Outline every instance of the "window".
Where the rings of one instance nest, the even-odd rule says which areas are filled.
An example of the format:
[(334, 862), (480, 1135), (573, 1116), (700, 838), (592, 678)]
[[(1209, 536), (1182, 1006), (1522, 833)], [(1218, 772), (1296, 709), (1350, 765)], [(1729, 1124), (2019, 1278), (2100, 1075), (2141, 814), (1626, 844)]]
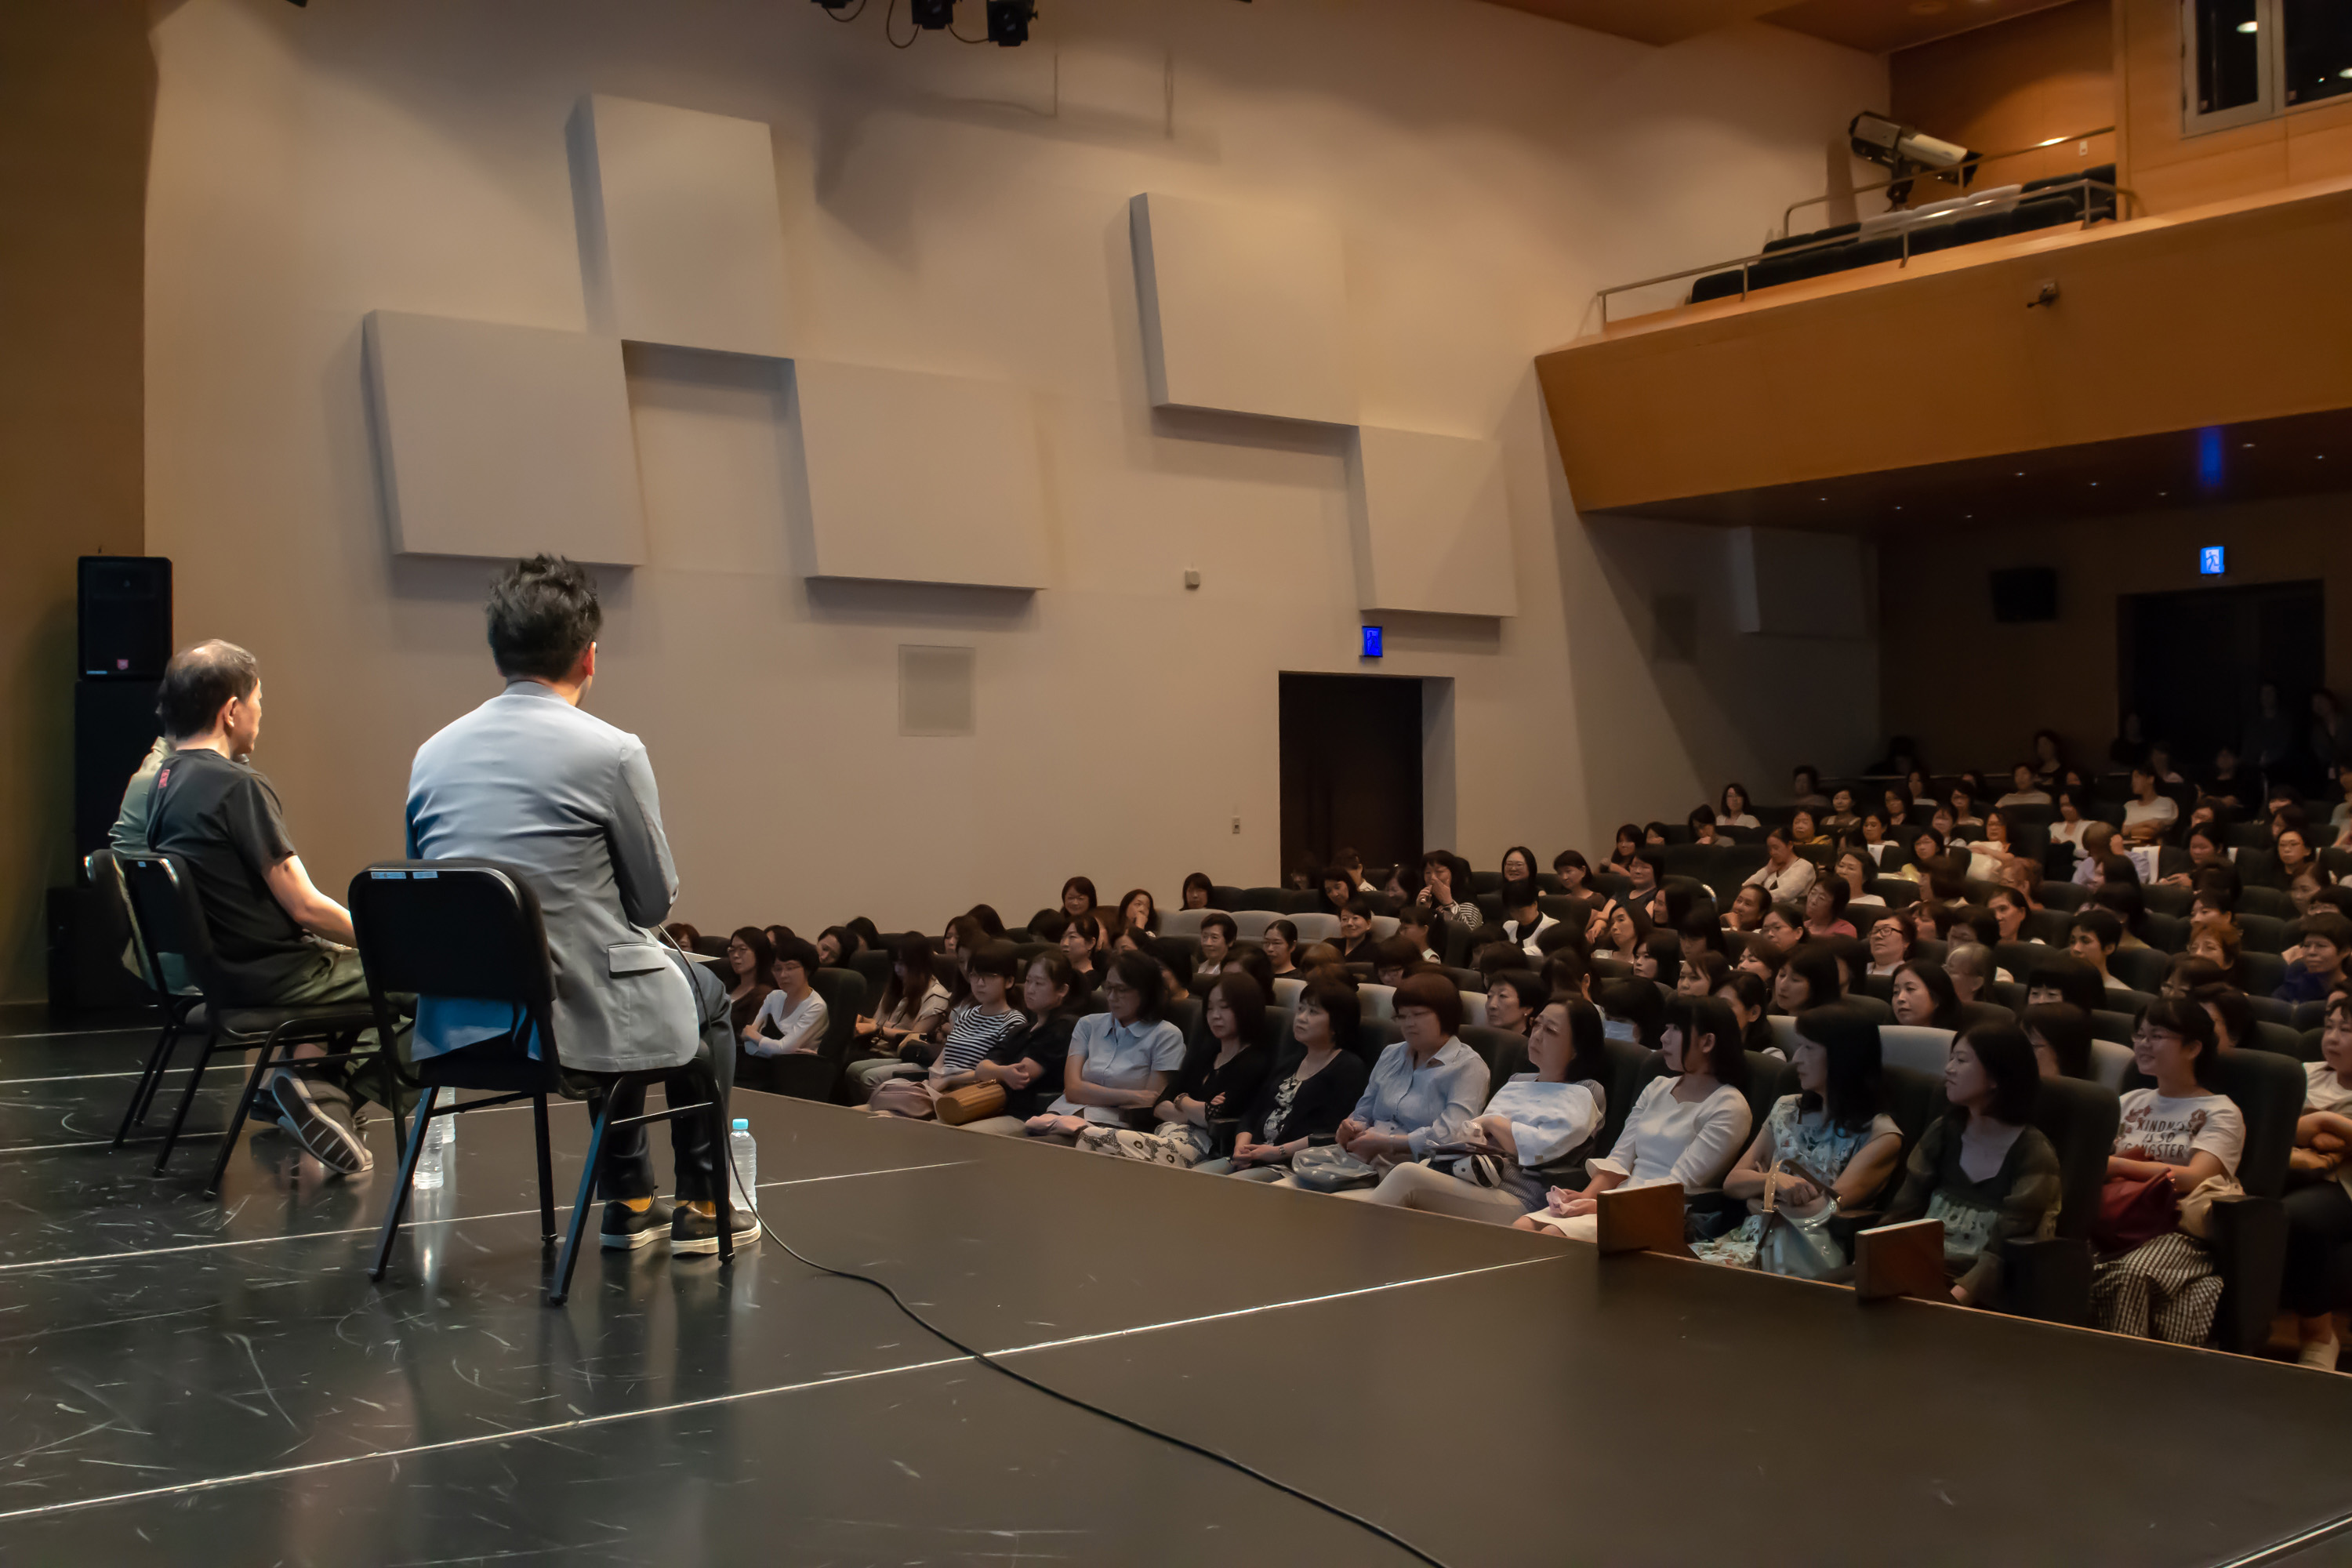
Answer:
[(2184, 98), (2184, 128), (2191, 135), (2268, 119), (2296, 108), (2352, 94), (2352, 6), (2344, 0), (2182, 0)]

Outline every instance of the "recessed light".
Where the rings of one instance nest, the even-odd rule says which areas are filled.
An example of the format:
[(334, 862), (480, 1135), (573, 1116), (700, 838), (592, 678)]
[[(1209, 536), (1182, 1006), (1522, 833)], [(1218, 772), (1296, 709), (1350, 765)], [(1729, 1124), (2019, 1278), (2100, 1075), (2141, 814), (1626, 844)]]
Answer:
[(2252, 449), (2256, 444), (2250, 441), (2242, 444), (2244, 449)]
[(2025, 471), (2020, 470), (2016, 472), (2015, 477), (2025, 477)]
[(2250, 20), (2239, 24), (2236, 30), (2242, 34), (2252, 34), (2258, 32), (2259, 28), (2258, 21)]
[(2165, 490), (2160, 490), (2157, 493), (2159, 499), (2168, 497), (2168, 491)]

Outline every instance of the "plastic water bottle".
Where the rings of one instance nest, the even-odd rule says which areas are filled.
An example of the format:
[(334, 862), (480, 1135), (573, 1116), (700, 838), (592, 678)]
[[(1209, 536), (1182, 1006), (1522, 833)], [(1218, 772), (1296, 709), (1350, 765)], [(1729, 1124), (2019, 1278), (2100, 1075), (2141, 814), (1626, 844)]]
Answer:
[(457, 1118), (453, 1114), (434, 1119), (420, 1135), (425, 1140), (415, 1169), (414, 1186), (419, 1190), (435, 1190), (444, 1186), (455, 1158), (455, 1133)]
[(735, 1208), (757, 1212), (757, 1159), (756, 1143), (746, 1119), (735, 1119), (732, 1122), (729, 1143), (730, 1203)]

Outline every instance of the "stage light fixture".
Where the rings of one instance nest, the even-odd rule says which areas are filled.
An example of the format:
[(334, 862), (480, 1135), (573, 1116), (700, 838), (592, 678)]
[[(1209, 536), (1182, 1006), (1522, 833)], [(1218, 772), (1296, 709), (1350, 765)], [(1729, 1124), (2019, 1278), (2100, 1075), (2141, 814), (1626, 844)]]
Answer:
[(1037, 11), (1035, 0), (986, 0), (987, 35), (989, 40), (1001, 47), (1017, 47), (1028, 40), (1030, 26)]
[(929, 30), (941, 30), (952, 28), (954, 0), (910, 0), (910, 14), (917, 28)]

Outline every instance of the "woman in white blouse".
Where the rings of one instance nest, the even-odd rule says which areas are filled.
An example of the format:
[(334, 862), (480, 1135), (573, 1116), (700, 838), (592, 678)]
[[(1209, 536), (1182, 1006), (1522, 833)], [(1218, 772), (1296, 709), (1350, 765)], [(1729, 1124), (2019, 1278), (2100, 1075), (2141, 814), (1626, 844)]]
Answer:
[(1753, 829), (1760, 825), (1749, 810), (1748, 795), (1744, 785), (1736, 782), (1725, 784), (1717, 810), (1717, 823), (1719, 827)]
[(1546, 1190), (1588, 1156), (1604, 1115), (1607, 1060), (1601, 1016), (1591, 1005), (1578, 999), (1549, 1003), (1537, 1016), (1528, 1041), (1532, 1071), (1516, 1074), (1496, 1090), (1456, 1146), (1464, 1152), (1392, 1168), (1376, 1188), (1340, 1194), (1354, 1199), (1504, 1225), (1544, 1204)]
[(1515, 1221), (1516, 1228), (1551, 1232), (1575, 1239), (1597, 1240), (1597, 1196), (1617, 1188), (1678, 1183), (1688, 1193), (1715, 1188), (1748, 1140), (1753, 1118), (1744, 1093), (1748, 1064), (1729, 1006), (1717, 998), (1676, 997), (1669, 1004), (1660, 1046), (1670, 1076), (1654, 1079), (1642, 1090), (1610, 1155), (1587, 1161), (1591, 1181), (1581, 1193), (1556, 1186), (1547, 1194), (1546, 1207)]

